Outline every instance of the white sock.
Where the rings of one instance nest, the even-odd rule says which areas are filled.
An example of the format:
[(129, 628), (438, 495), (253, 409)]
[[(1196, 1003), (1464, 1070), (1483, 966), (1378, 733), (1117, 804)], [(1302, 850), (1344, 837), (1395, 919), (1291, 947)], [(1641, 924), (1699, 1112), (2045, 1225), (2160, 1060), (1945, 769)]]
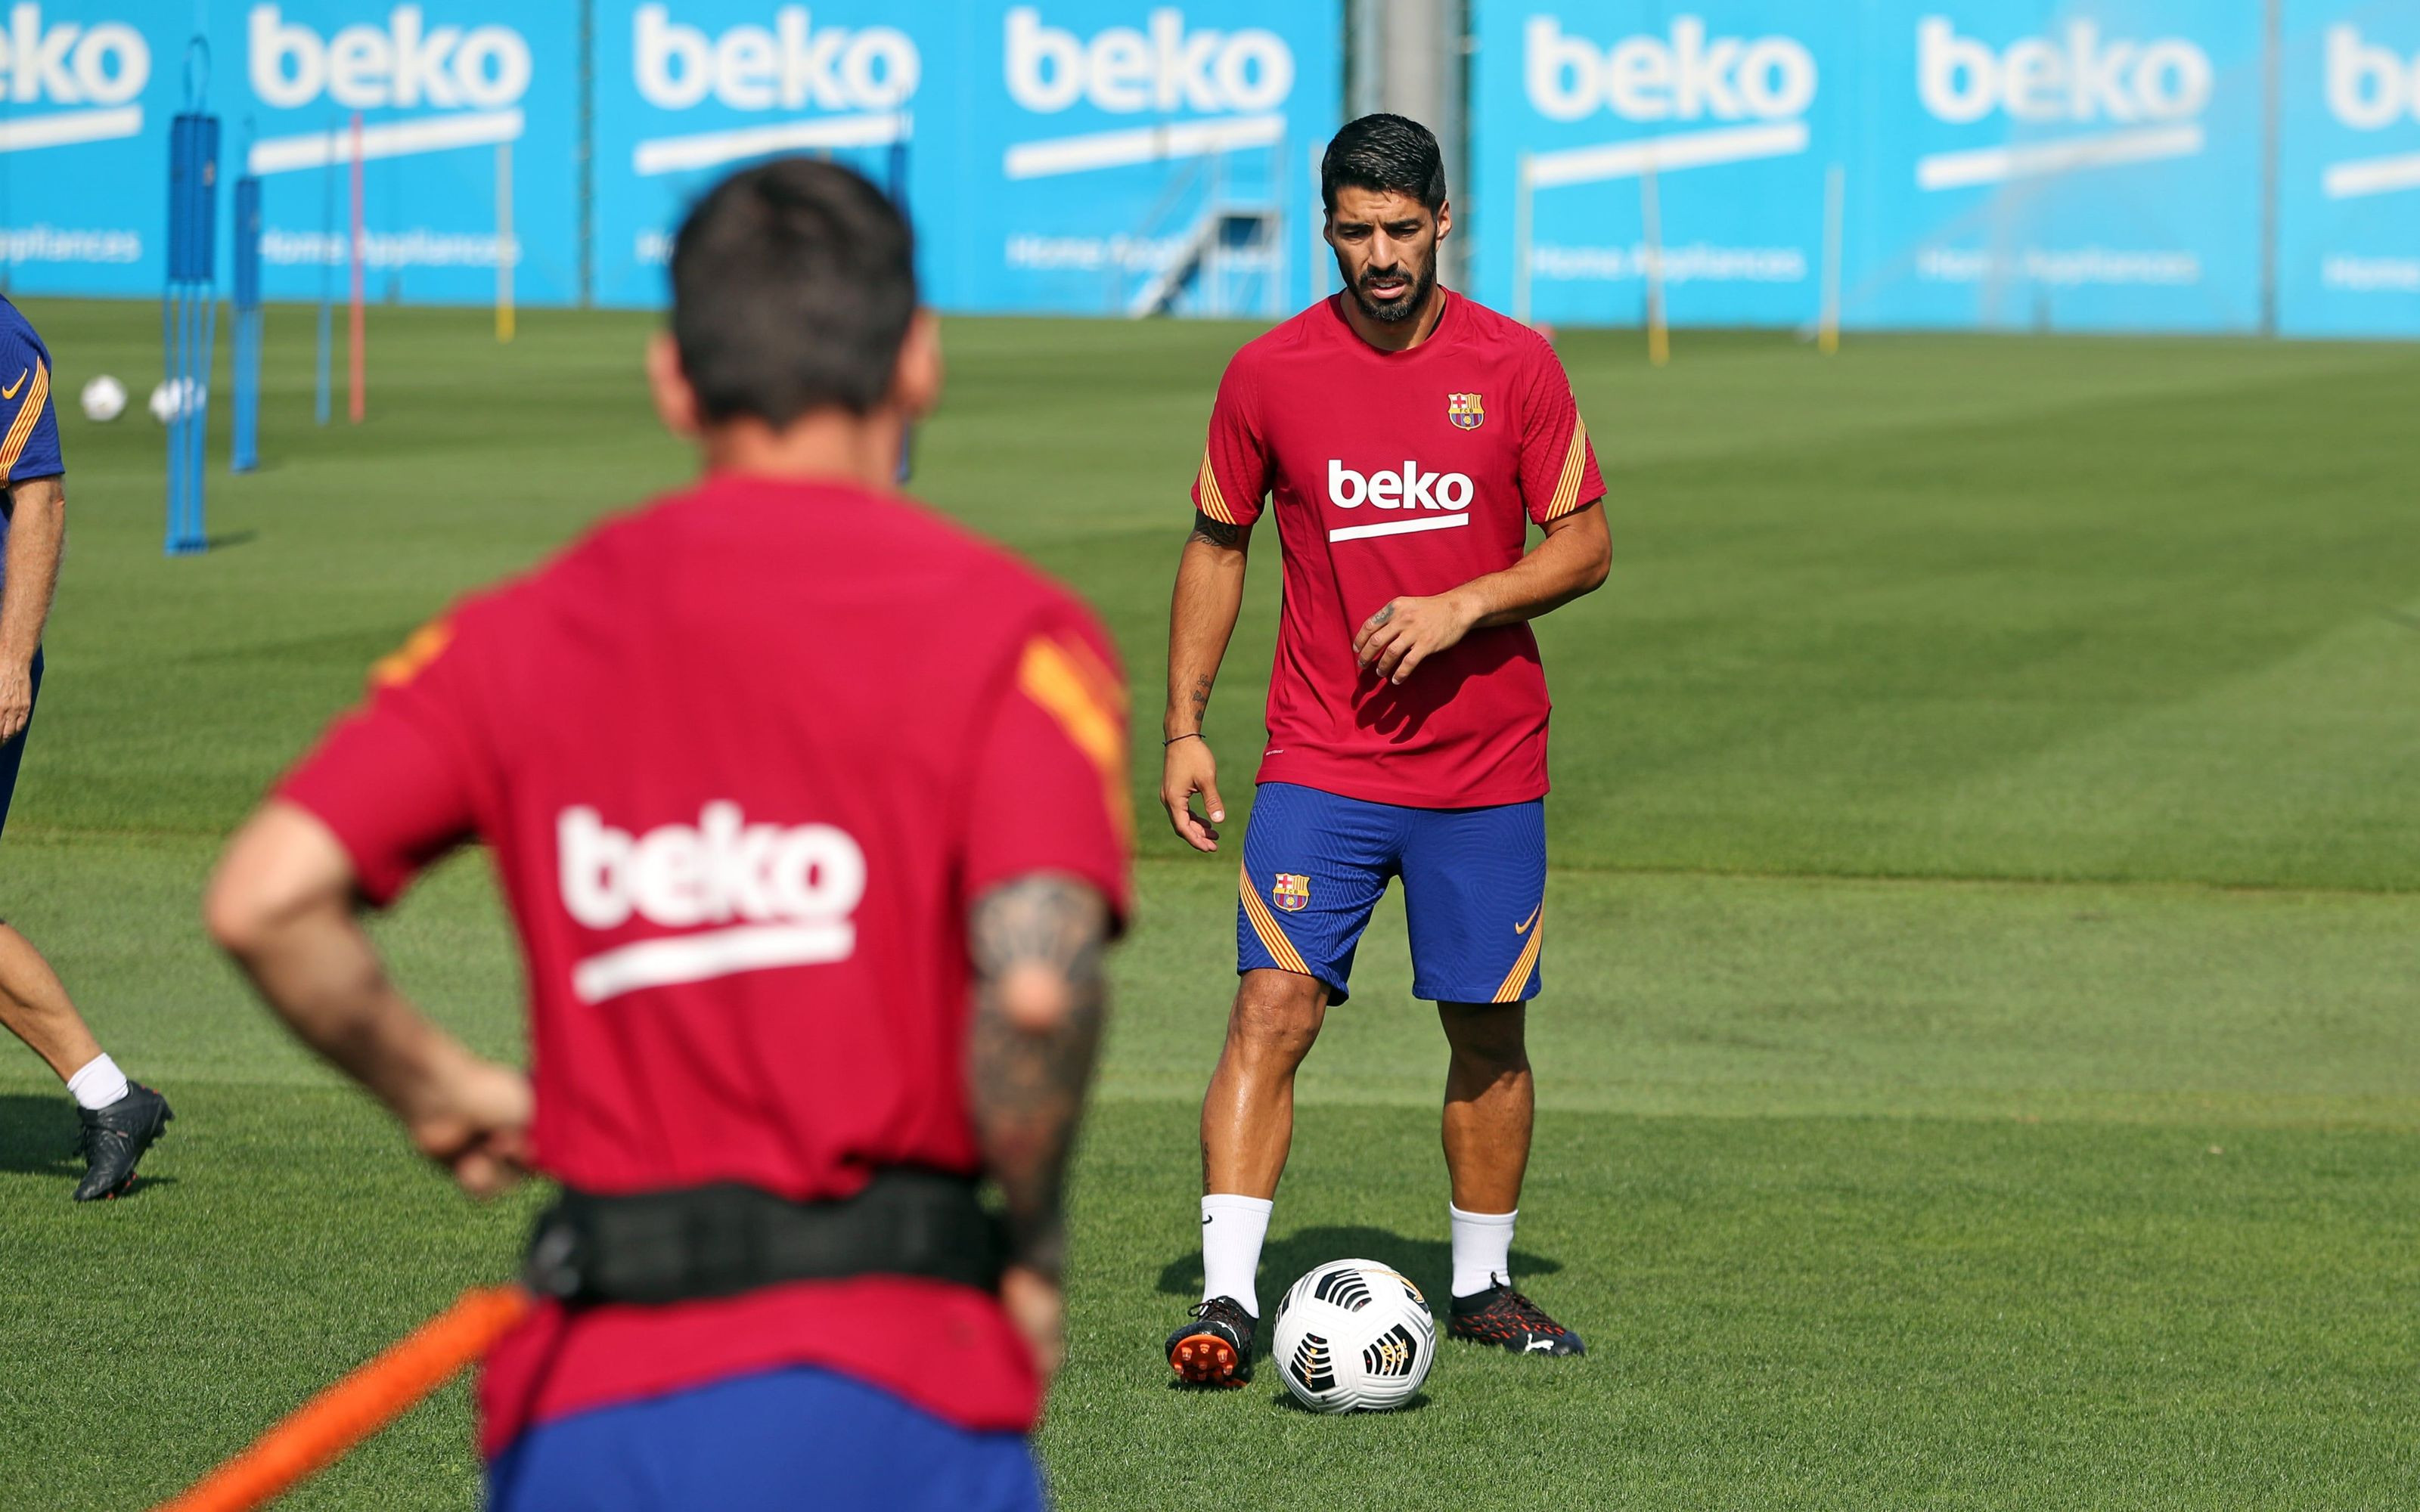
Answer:
[(128, 1095), (129, 1086), (128, 1079), (106, 1053), (96, 1057), (69, 1078), (67, 1088), (80, 1108), (97, 1110), (113, 1104)]
[(1449, 1202), (1452, 1271), (1450, 1289), (1454, 1297), (1466, 1297), (1510, 1282), (1510, 1254), (1518, 1211), (1500, 1214), (1483, 1214), (1466, 1211)]
[(1274, 1200), (1233, 1195), (1211, 1195), (1202, 1198), (1204, 1302), (1225, 1295), (1242, 1304), (1256, 1319), (1259, 1315), (1256, 1288), (1257, 1270)]

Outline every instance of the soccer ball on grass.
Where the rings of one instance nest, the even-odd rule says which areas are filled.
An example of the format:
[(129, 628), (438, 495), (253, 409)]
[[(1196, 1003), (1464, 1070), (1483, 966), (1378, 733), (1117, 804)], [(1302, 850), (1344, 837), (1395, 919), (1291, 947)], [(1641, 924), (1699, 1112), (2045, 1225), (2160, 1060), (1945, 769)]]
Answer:
[(1280, 1303), (1272, 1340), (1274, 1361), (1292, 1394), (1306, 1406), (1321, 1412), (1388, 1410), (1403, 1406), (1419, 1392), (1429, 1373), (1435, 1349), (1434, 1321), (1422, 1293), (1396, 1270), (1373, 1260), (1344, 1259), (1318, 1266), (1296, 1281)]
[(122, 382), (105, 373), (95, 377), (84, 385), (80, 397), (82, 411), (88, 420), (97, 423), (107, 423), (115, 420), (124, 411), (129, 397)]

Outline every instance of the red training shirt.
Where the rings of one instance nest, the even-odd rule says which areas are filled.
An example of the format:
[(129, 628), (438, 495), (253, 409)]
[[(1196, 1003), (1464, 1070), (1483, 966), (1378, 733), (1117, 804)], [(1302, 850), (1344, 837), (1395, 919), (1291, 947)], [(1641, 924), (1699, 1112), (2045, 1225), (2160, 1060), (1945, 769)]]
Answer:
[(1372, 347), (1346, 323), (1340, 292), (1248, 344), (1232, 359), (1219, 386), (1192, 500), (1200, 512), (1226, 524), (1250, 525), (1273, 498), (1283, 557), (1283, 608), (1265, 715), (1269, 740), (1256, 780), (1295, 783), (1357, 799), (1428, 809), (1527, 802), (1546, 793), (1547, 690), (1535, 640), (1527, 624), (1478, 630), (1396, 686), (1357, 665), (1352, 641), (1362, 622), (1396, 595), (1433, 596), (1519, 561), (1530, 521), (1544, 524), (1601, 500), (1606, 490), (1564, 371), (1544, 336), (1450, 291), (1440, 322), (1426, 341), (1398, 353)]
[[(1123, 684), (1101, 627), (1070, 595), (1014, 559), (906, 501), (853, 487), (721, 477), (606, 525), (531, 576), (469, 600), (379, 666), (367, 705), (339, 721), (278, 790), (327, 824), (349, 854), (367, 900), (383, 905), (435, 856), (473, 837), (489, 841), (527, 963), (536, 1165), (565, 1182), (606, 1195), (735, 1180), (808, 1200), (845, 1196), (891, 1164), (974, 1173), (981, 1161), (964, 1094), (970, 977), (965, 925), (970, 901), (1001, 881), (1047, 869), (1085, 878), (1125, 913), (1129, 838)], [(970, 1428), (1030, 1429), (1040, 1399), (1029, 1355), (992, 1296), (938, 1281), (873, 1277), (778, 1286), (737, 1298), (659, 1306), (544, 1307), (492, 1352), (481, 1387), (484, 1450), (498, 1453), (529, 1423), (779, 1365), (814, 1364), (847, 1372)]]

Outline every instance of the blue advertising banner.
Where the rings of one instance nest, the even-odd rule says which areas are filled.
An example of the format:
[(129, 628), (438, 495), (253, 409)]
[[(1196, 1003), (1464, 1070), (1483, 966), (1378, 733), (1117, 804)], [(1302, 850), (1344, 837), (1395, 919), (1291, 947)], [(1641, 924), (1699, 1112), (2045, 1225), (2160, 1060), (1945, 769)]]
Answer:
[(1460, 198), (1480, 237), (1471, 262), (1481, 300), (1539, 320), (1637, 324), (1644, 316), (1651, 249), (1659, 247), (1668, 316), (1678, 324), (1790, 324), (1818, 314), (1827, 167), (1848, 154), (1858, 114), (1850, 93), (1858, 39), (1855, 8), (1806, 7), (1780, 0), (1708, 0), (1679, 8), (1636, 0), (1483, 0), (1476, 6), (1470, 187)]
[(2221, 0), (1876, 0), (1866, 53), (1875, 70), (1871, 149), (1851, 177), (1851, 248), (1844, 312), (1853, 324), (2087, 330), (2252, 331), (2259, 321), (2263, 32), (2259, 6)]
[[(0, 17), (0, 279), (10, 293), (159, 296), (166, 277), (167, 147), (170, 121), (186, 102), (189, 69), (204, 66), (200, 56), (188, 57), (190, 8), (124, 0), (82, 4), (21, 0)], [(230, 94), (222, 81), (210, 88), (209, 107), (223, 111)]]
[[(784, 153), (821, 153), (849, 162), (896, 194), (909, 193), (917, 126), (927, 100), (963, 86), (951, 79), (955, 25), (952, 7), (900, 6), (881, 0), (823, 0), (812, 7), (764, 0), (607, 0), (597, 7), (597, 300), (611, 305), (656, 306), (669, 298), (664, 270), (672, 233), (695, 197), (740, 163)], [(945, 188), (947, 162), (926, 162), (944, 176), (931, 187)], [(945, 208), (949, 195), (936, 193), (930, 203)]]
[(1029, 4), (961, 5), (953, 111), (920, 120), (918, 152), (954, 165), (944, 205), (920, 196), (920, 223), (932, 248), (936, 301), (962, 310), (1129, 314), (1157, 311), (1269, 316), (1290, 313), (1325, 289), (1326, 251), (1312, 242), (1319, 225), (1315, 158), (1341, 121), (1342, 14), (1338, 0), (1233, 0), (1150, 5), (1132, 0), (1035, 0)]
[(2420, 336), (2420, 8), (2400, 0), (2287, 0), (2280, 195), (2279, 324), (2287, 335)]
[[(395, 5), (365, 0), (267, 0), (240, 7), (216, 40), (225, 80), (216, 91), (233, 147), (263, 184), (262, 277), (270, 300), (317, 299), (331, 268), (341, 271), (348, 257), (349, 176), (356, 148), (351, 117), (361, 115), (366, 293), (370, 300), (476, 304), (496, 297), (499, 257), (512, 257), (516, 298), (529, 303), (567, 303), (577, 297), (577, 95), (580, 61), (576, 8), (545, 0), (432, 0)], [(500, 203), (499, 181), (510, 183), (510, 207)]]

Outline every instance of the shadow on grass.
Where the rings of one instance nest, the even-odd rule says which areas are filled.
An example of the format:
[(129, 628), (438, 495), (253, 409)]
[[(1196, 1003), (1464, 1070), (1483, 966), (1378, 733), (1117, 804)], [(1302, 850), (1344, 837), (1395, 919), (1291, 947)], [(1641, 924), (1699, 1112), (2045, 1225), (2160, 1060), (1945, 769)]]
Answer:
[(0, 1172), (80, 1175), (82, 1168), (73, 1152), (80, 1129), (73, 1103), (63, 1092), (51, 1094), (0, 1093)]
[[(1263, 1253), (1262, 1297), (1264, 1319), (1272, 1313), (1277, 1298), (1301, 1275), (1320, 1264), (1347, 1257), (1384, 1262), (1411, 1279), (1430, 1301), (1432, 1311), (1441, 1316), (1447, 1305), (1451, 1271), (1450, 1245), (1445, 1238), (1415, 1239), (1372, 1226), (1323, 1226), (1302, 1229), (1269, 1241)], [(1156, 1286), (1160, 1294), (1198, 1298), (1204, 1275), (1198, 1248), (1176, 1257), (1164, 1267)], [(1558, 1260), (1516, 1248), (1511, 1257), (1515, 1276), (1554, 1274), (1563, 1268)], [(1255, 1358), (1266, 1357), (1269, 1329), (1258, 1329), (1253, 1350)]]
[[(0, 1173), (18, 1173), (59, 1178), (62, 1196), (85, 1172), (81, 1158), (75, 1153), (80, 1128), (73, 1103), (65, 1094), (0, 1093)], [(138, 1199), (148, 1188), (173, 1186), (178, 1179), (138, 1173), (133, 1183), (112, 1201)]]

